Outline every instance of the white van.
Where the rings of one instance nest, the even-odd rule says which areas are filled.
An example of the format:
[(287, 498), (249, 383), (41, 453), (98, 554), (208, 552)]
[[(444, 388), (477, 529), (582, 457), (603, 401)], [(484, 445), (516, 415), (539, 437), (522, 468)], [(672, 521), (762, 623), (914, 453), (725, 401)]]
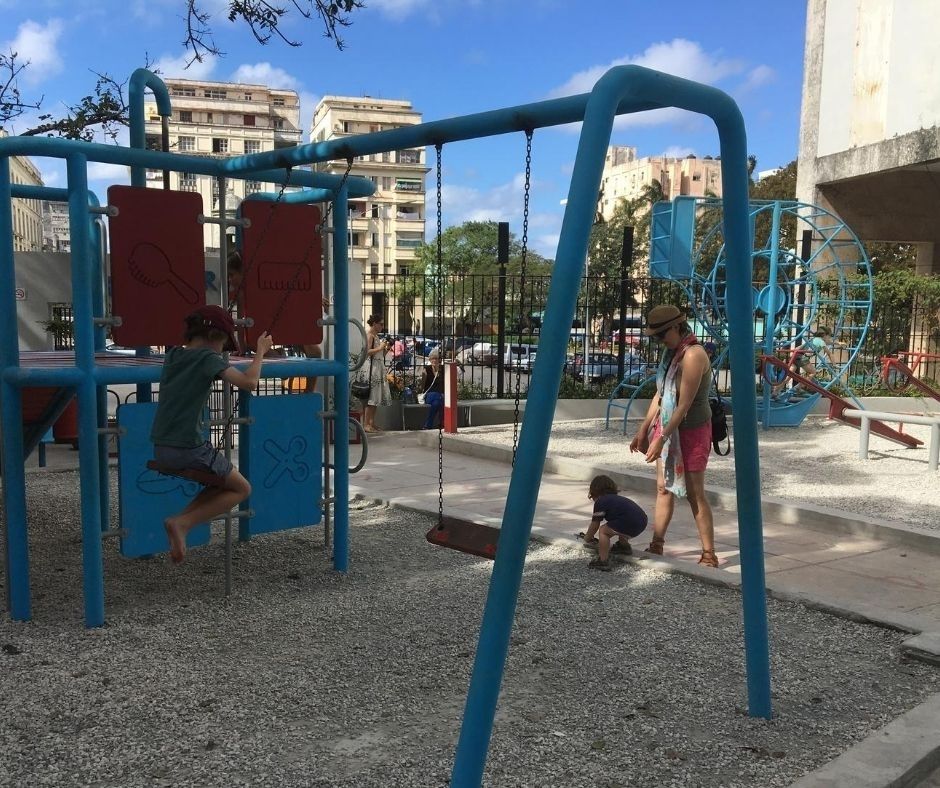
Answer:
[(530, 372), (534, 365), (538, 347), (537, 345), (512, 343), (514, 344), (507, 345), (505, 352), (503, 361), (505, 369), (518, 370), (525, 372)]

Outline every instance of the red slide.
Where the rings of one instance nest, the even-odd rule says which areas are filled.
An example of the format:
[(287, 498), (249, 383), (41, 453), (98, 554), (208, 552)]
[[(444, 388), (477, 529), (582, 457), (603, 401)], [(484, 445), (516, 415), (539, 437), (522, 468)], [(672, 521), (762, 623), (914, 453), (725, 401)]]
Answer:
[[(860, 428), (860, 420), (847, 418), (843, 412), (848, 409), (859, 409), (855, 405), (822, 387), (810, 379), (790, 370), (786, 362), (774, 356), (762, 356), (761, 360), (766, 365), (777, 367), (805, 389), (818, 393), (830, 401), (828, 418), (842, 422), (855, 428)], [(871, 432), (884, 438), (909, 447), (915, 447), (924, 443), (916, 438), (893, 429), (883, 422), (872, 419), (869, 424)]]

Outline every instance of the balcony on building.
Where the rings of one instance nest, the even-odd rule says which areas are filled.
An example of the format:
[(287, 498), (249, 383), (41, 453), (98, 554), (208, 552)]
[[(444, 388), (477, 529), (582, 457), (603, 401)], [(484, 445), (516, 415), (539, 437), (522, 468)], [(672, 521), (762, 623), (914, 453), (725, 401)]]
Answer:
[(408, 203), (396, 206), (396, 218), (400, 221), (423, 221), (423, 218), (420, 205), (416, 204), (406, 204)]
[(408, 165), (418, 165), (422, 164), (421, 157), (423, 153), (419, 150), (402, 150), (396, 152), (396, 163)]
[(413, 249), (423, 244), (424, 240), (423, 233), (411, 232), (404, 232), (396, 234), (396, 247), (400, 249)]
[(422, 193), (424, 189), (422, 180), (418, 179), (414, 179), (396, 178), (395, 183), (395, 191), (415, 193)]

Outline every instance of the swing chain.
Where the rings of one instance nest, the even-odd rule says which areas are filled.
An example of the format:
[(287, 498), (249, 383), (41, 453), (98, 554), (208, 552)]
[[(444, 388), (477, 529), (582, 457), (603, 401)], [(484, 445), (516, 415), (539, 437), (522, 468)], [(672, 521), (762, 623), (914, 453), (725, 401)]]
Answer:
[[(527, 315), (525, 309), (525, 296), (530, 196), (531, 178), (531, 157), (533, 133), (532, 129), (526, 129), (526, 148), (524, 190), (523, 221), (520, 261), (520, 292), (519, 305), (523, 318), (520, 322), (520, 351), (522, 343), (521, 331), (523, 326), (528, 324)], [(516, 372), (514, 408), (512, 463), (514, 468), (518, 445), (519, 417), (521, 380), (521, 351)], [(530, 362), (529, 375), (529, 382), (531, 383), (532, 366)]]
[[(443, 271), (442, 208), (442, 143), (437, 143), (435, 147), (436, 151), (436, 203), (437, 245), (436, 256), (437, 268), (438, 334), (440, 341), (438, 347), (441, 355), (440, 364), (444, 364), (444, 334), (443, 311), (444, 292)], [(439, 501), (438, 520), (439, 524), (443, 524), (443, 509), (444, 505), (443, 490), (443, 415), (438, 431), (438, 461)]]
[[(322, 219), (314, 234), (313, 238), (304, 253), (302, 260), (297, 266), (294, 276), (288, 284), (285, 293), (282, 297), (277, 310), (268, 328), (269, 334), (273, 331), (302, 272), (306, 267), (317, 241), (322, 235), (335, 205), (335, 200), (329, 200)], [(354, 162), (353, 157), (347, 157), (347, 165), (340, 184), (335, 192), (341, 191), (345, 186)]]

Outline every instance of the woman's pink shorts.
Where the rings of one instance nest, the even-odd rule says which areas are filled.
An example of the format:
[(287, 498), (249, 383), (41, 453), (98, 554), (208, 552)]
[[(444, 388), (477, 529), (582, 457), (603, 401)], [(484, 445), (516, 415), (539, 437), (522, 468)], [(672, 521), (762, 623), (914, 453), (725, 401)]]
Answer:
[[(685, 472), (702, 472), (706, 470), (708, 459), (712, 446), (712, 429), (711, 422), (709, 421), (697, 427), (678, 430), (684, 466)], [(658, 424), (654, 431), (653, 440), (661, 434), (661, 429)]]

